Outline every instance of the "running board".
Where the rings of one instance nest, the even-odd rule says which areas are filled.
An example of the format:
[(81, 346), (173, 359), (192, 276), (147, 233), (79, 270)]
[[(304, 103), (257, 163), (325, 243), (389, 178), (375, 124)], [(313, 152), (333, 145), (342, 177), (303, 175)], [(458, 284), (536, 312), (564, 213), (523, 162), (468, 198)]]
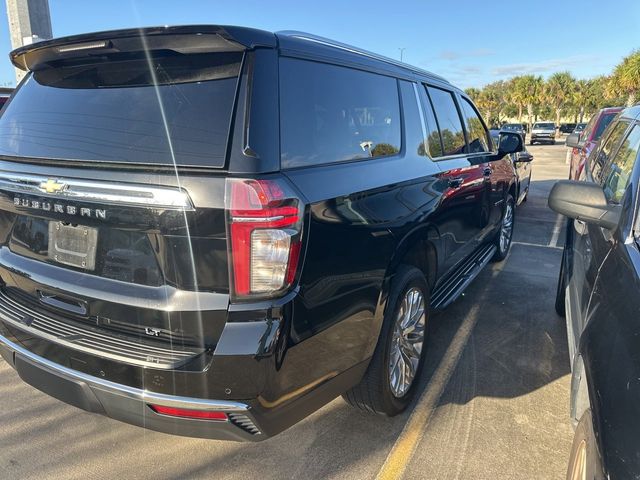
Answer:
[(445, 308), (458, 298), (472, 281), (489, 262), (497, 250), (495, 245), (487, 245), (477, 250), (470, 258), (463, 263), (442, 283), (435, 289), (431, 299), (431, 308), (435, 310), (440, 310)]

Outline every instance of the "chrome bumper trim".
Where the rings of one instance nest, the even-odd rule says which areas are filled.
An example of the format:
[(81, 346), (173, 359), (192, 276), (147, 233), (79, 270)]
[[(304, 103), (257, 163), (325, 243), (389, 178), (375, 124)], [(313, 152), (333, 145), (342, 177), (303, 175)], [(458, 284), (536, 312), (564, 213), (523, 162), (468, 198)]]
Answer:
[(230, 412), (245, 412), (249, 411), (249, 406), (243, 403), (220, 400), (212, 400), (170, 395), (148, 391), (120, 384), (79, 372), (53, 362), (35, 354), (11, 341), (0, 334), (0, 345), (14, 352), (27, 359), (39, 367), (59, 376), (72, 380), (83, 382), (93, 389), (100, 390), (110, 394), (124, 397), (145, 403), (178, 408)]

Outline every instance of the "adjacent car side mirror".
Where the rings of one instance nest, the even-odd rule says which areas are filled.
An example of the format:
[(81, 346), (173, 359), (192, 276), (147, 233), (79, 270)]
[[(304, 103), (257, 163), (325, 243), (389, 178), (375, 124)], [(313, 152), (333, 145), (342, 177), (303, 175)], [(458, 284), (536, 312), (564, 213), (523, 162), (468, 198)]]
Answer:
[(523, 151), (523, 141), (522, 137), (519, 133), (507, 132), (500, 132), (499, 137), (498, 156), (502, 157), (502, 156), (519, 152)]
[(566, 146), (575, 148), (580, 146), (580, 140), (581, 134), (578, 132), (574, 132), (569, 135), (566, 140), (565, 143)]
[(517, 153), (516, 152), (515, 161), (516, 162), (529, 162), (533, 161), (534, 158), (532, 154), (527, 151), (522, 151)]
[(611, 230), (619, 224), (621, 206), (609, 204), (604, 194), (602, 187), (595, 183), (567, 180), (558, 182), (554, 185), (548, 198), (548, 204), (551, 209), (567, 217), (603, 227)]

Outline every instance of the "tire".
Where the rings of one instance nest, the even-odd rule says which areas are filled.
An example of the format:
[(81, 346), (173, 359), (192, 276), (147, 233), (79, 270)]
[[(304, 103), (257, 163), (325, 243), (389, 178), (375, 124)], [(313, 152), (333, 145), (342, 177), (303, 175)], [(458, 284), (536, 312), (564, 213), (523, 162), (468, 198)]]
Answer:
[(567, 480), (575, 480), (584, 478), (591, 479), (604, 479), (605, 477), (602, 471), (597, 445), (593, 429), (593, 424), (591, 410), (588, 408), (582, 416), (575, 431), (567, 472)]
[[(503, 261), (508, 255), (511, 245), (515, 215), (515, 202), (511, 194), (507, 194), (500, 224), (500, 228), (496, 235), (496, 237), (493, 242), (497, 249), (491, 261), (498, 262)], [(505, 243), (502, 242), (503, 234), (506, 234)], [(509, 214), (510, 211), (510, 223), (507, 217)], [(506, 229), (508, 229), (508, 234), (506, 230)]]
[(558, 280), (555, 301), (555, 309), (558, 315), (564, 318), (566, 314), (565, 307), (566, 285), (565, 265), (566, 253), (566, 246), (563, 251)]
[(532, 140), (530, 140), (529, 145), (533, 146), (535, 142)]
[(529, 188), (528, 186), (527, 189), (521, 203), (523, 203), (527, 202), (528, 198)]
[[(400, 265), (393, 280), (380, 334), (377, 345), (370, 363), (360, 383), (342, 395), (345, 401), (352, 406), (368, 412), (390, 416), (397, 415), (405, 410), (413, 398), (424, 362), (424, 354), (428, 336), (430, 291), (426, 280), (422, 272), (416, 268), (406, 265)], [(403, 307), (403, 301), (408, 294), (416, 291), (421, 292), (424, 303), (423, 339), (413, 377), (409, 387), (402, 394), (394, 393), (391, 374), (392, 369), (390, 364), (394, 350), (396, 338), (394, 333), (398, 318)]]
[(550, 143), (550, 145), (555, 145), (556, 141), (555, 143), (555, 140), (552, 140)]

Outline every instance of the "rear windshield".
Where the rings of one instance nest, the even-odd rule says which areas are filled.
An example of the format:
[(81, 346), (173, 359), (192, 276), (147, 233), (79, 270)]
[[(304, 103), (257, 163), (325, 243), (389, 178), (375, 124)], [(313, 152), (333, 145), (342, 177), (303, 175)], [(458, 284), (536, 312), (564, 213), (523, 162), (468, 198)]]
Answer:
[(168, 55), (150, 58), (125, 58), (114, 61), (46, 68), (31, 74), (4, 110), (0, 119), (0, 155), (18, 157), (163, 165), (196, 166), (224, 167), (226, 147), (242, 53), (210, 53), (193, 55)]
[(556, 126), (552, 123), (537, 123), (533, 125), (534, 130), (535, 129), (554, 129), (555, 127)]

